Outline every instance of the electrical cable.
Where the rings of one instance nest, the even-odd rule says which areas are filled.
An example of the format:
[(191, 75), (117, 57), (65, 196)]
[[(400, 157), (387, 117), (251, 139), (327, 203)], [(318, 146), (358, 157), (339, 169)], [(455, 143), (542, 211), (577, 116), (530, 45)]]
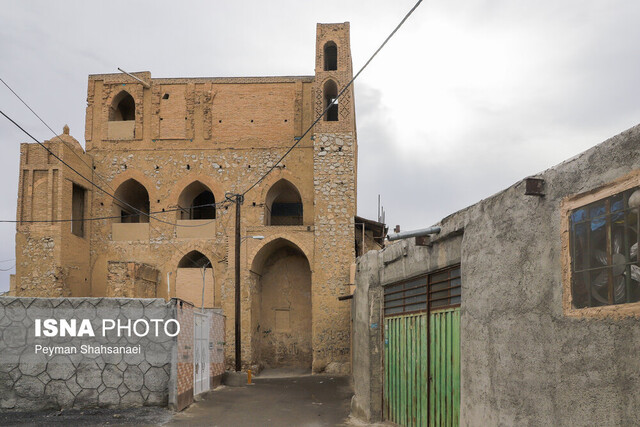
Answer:
[[(93, 165), (89, 165), (78, 153), (76, 153), (75, 149), (71, 146), (58, 135), (56, 133), (19, 95), (8, 85), (5, 80), (0, 77), (0, 82), (2, 82), (26, 107), (28, 109), (51, 131), (55, 138), (59, 139), (62, 143), (66, 145), (77, 158), (89, 168), (93, 170)], [(102, 178), (99, 173), (94, 170), (93, 172), (100, 177), (106, 182), (103, 176)]]
[(157, 218), (139, 209), (120, 199), (116, 196), (110, 193), (94, 182), (91, 179), (87, 178), (66, 162), (28, 132), (21, 126), (1, 110), (0, 113), (28, 136), (36, 142), (59, 161), (96, 188), (112, 198), (116, 201), (138, 213), (140, 215), (146, 216), (159, 222), (178, 227), (200, 227), (213, 222), (214, 220), (210, 222), (196, 225), (179, 224)]
[(416, 4), (409, 11), (395, 28), (373, 54), (352, 78), (343, 88), (328, 106), (324, 110), (312, 123), (301, 136), (282, 156), (278, 161), (271, 166), (265, 174), (243, 192), (239, 195), (243, 196), (252, 189), (264, 180), (277, 166), (300, 142), (312, 129), (318, 122), (337, 101), (343, 93), (347, 90), (381, 50), (394, 35), (416, 9), (421, 4), (422, 0), (418, 0)]
[[(134, 213), (132, 214), (116, 215), (112, 216), (94, 217), (87, 218), (67, 219), (43, 220), (0, 220), (0, 223), (55, 223), (59, 222), (92, 221), (123, 218), (135, 216), (139, 216), (139, 214)], [(208, 204), (194, 206), (187, 208), (176, 208), (159, 211), (149, 212), (153, 215), (181, 211), (205, 207), (215, 207), (219, 205), (222, 206), (224, 202)]]

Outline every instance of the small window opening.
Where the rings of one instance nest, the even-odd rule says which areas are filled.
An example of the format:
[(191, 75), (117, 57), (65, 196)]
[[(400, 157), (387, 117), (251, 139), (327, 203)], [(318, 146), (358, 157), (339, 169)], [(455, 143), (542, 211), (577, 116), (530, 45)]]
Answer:
[(144, 186), (134, 179), (129, 179), (120, 185), (114, 194), (118, 200), (114, 201), (114, 216), (120, 216), (114, 222), (129, 223), (145, 223), (149, 222), (150, 201), (148, 192)]
[(296, 187), (289, 181), (282, 179), (272, 186), (267, 195), (265, 205), (266, 211), (265, 220), (267, 225), (303, 225), (303, 206), (300, 194)]
[(166, 100), (167, 98), (168, 100), (170, 95), (167, 93), (165, 93), (162, 98), (162, 99)]
[(190, 166), (188, 163), (186, 166), (187, 171), (188, 170), (190, 170)]
[(337, 47), (335, 43), (330, 41), (325, 44), (324, 49), (324, 70), (326, 71), (337, 70)]
[(338, 121), (338, 102), (337, 97), (338, 91), (336, 83), (332, 80), (328, 80), (324, 86), (324, 108), (325, 110), (329, 107), (325, 115), (325, 121)]
[(198, 251), (194, 250), (186, 254), (181, 260), (178, 265), (178, 268), (201, 268), (206, 267), (210, 268), (211, 264), (209, 260), (205, 255)]
[(195, 181), (185, 188), (182, 192), (178, 200), (179, 214), (179, 219), (186, 220), (216, 219), (215, 198), (210, 189), (199, 181)]
[(72, 194), (72, 226), (71, 230), (73, 234), (80, 237), (84, 237), (85, 203), (85, 198), (86, 190), (83, 188), (73, 183)]
[(121, 91), (114, 99), (112, 105), (109, 112), (109, 121), (131, 121), (135, 120), (135, 102), (132, 96), (126, 91)]

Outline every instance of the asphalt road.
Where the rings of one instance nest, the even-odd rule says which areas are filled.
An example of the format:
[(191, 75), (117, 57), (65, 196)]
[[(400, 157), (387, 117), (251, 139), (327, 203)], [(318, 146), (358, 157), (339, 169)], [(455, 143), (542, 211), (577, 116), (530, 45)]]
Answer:
[(236, 427), (251, 426), (336, 426), (345, 425), (349, 412), (350, 402), (353, 392), (348, 378), (322, 375), (281, 378), (256, 378), (253, 385), (242, 387), (222, 387), (206, 395), (204, 399), (173, 417), (167, 426), (232, 426)]

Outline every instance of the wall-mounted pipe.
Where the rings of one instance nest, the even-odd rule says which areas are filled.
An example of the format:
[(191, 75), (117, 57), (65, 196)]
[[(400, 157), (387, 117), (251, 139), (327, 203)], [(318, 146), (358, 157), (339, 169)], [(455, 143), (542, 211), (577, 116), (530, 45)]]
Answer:
[(433, 226), (433, 227), (397, 233), (388, 235), (387, 238), (389, 241), (393, 241), (407, 238), (424, 236), (433, 234), (437, 234), (441, 231), (441, 227), (437, 226)]

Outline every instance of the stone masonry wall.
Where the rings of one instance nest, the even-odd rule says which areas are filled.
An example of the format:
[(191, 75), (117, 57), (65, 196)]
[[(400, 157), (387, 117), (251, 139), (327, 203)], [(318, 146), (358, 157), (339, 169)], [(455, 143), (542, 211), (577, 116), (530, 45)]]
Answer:
[(355, 158), (356, 143), (353, 133), (327, 133), (316, 135), (314, 151), (314, 184), (316, 192), (315, 263), (312, 287), (314, 291), (312, 304), (314, 329), (314, 372), (325, 370), (346, 373), (350, 372), (350, 306), (348, 302), (338, 301), (337, 296), (349, 294), (349, 269), (351, 264), (347, 261), (355, 258), (354, 240), (355, 236), (354, 224), (355, 208)]
[(107, 289), (107, 296), (112, 297), (119, 297), (130, 298), (134, 297), (143, 298), (152, 298), (156, 297), (158, 281), (158, 271), (154, 268), (148, 265), (134, 262), (113, 262), (108, 262)]

